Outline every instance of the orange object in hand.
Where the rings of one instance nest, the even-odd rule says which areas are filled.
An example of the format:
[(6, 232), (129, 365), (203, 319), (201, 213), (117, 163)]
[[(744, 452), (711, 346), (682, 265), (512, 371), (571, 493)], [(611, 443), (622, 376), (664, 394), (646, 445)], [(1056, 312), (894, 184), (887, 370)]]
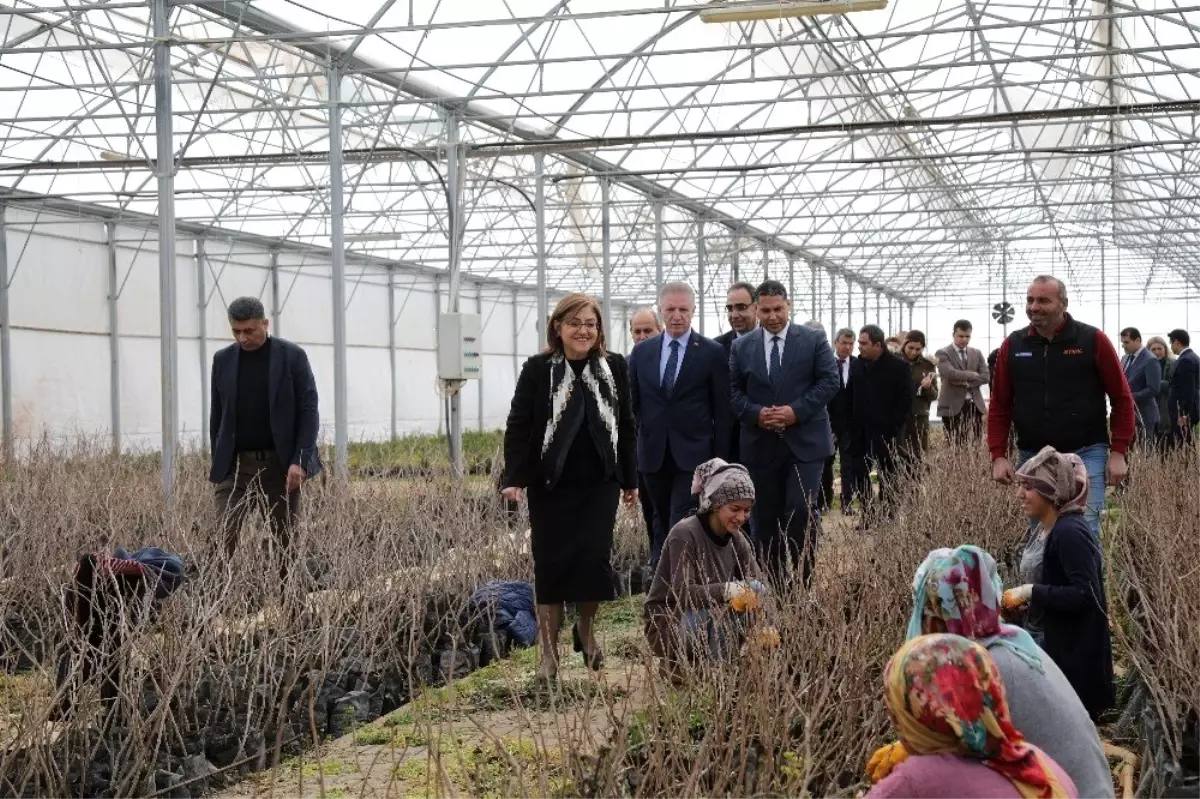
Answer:
[(898, 741), (878, 748), (869, 761), (866, 770), (868, 776), (873, 783), (878, 783), (888, 776), (895, 767), (908, 758), (909, 754), (902, 742)]
[(738, 591), (734, 593), (730, 600), (730, 607), (735, 611), (740, 613), (758, 610), (761, 604), (758, 594), (753, 590), (748, 587), (741, 587)]
[(1019, 587), (1007, 590), (1003, 594), (1001, 602), (1003, 608), (1007, 610), (1014, 610), (1029, 604), (1032, 597), (1032, 585), (1027, 584)]

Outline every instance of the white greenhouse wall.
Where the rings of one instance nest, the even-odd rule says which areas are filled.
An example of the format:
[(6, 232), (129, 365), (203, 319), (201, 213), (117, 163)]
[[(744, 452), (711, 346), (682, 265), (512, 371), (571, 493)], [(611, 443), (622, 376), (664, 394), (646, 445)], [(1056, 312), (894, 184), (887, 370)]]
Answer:
[[(161, 395), (157, 232), (153, 227), (21, 205), (9, 205), (3, 215), (8, 256), (13, 430), (17, 443), (41, 438), (111, 437), (113, 427), (112, 374), (115, 353), (118, 371), (120, 446), (129, 452), (156, 449), (161, 442)], [(206, 391), (213, 353), (231, 343), (224, 307), (238, 295), (261, 297), (276, 333), (306, 348), (319, 386), (323, 439), (332, 441), (334, 360), (329, 255), (216, 234), (203, 236), (201, 257), (198, 235), (181, 230), (177, 237), (178, 398), (181, 433), (186, 448), (200, 445), (209, 403)], [(536, 327), (536, 298), (532, 288), (477, 282), (464, 275), (459, 307), (482, 315), (483, 370), (481, 380), (467, 382), (462, 397), (464, 430), (502, 428), (521, 363), (540, 348)], [(352, 256), (347, 261), (347, 352), (349, 437), (352, 441), (388, 439), (393, 428), (389, 342), (389, 271), (381, 265), (356, 263)], [(436, 375), (436, 310), (448, 307), (446, 278), (399, 265), (394, 267), (396, 428), (398, 434), (443, 432), (444, 405)], [(613, 350), (629, 351), (625, 307), (614, 305), (617, 327)], [(115, 291), (116, 344), (114, 351), (108, 297)]]

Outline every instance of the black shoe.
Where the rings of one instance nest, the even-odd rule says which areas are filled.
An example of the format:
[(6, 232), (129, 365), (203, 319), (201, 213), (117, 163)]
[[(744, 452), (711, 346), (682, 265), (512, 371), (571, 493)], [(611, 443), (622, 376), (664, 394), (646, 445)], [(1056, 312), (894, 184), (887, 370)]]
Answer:
[(604, 656), (602, 651), (598, 649), (590, 655), (584, 650), (583, 642), (576, 622), (572, 629), (573, 647), (575, 652), (581, 653), (585, 666), (593, 671), (598, 671), (603, 668), (604, 660)]

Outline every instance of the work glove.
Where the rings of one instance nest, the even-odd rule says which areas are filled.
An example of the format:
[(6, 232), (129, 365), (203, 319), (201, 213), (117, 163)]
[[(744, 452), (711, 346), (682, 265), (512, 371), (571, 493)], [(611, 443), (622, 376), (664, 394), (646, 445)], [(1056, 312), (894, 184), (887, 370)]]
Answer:
[(902, 742), (898, 741), (879, 748), (872, 756), (867, 765), (866, 772), (873, 784), (877, 784), (889, 775), (893, 769), (907, 758), (909, 754)]
[(757, 610), (760, 605), (760, 595), (744, 581), (726, 582), (724, 590), (724, 598), (732, 610), (739, 613)]
[(778, 648), (781, 643), (781, 638), (777, 629), (772, 626), (757, 628), (751, 632), (749, 638), (757, 649), (766, 650)]
[(1027, 584), (1005, 591), (1002, 597), (1002, 605), (1005, 610), (1014, 610), (1029, 604), (1032, 597), (1033, 584)]
[(765, 597), (769, 592), (768, 586), (757, 580), (752, 579), (745, 582), (745, 585), (761, 597)]

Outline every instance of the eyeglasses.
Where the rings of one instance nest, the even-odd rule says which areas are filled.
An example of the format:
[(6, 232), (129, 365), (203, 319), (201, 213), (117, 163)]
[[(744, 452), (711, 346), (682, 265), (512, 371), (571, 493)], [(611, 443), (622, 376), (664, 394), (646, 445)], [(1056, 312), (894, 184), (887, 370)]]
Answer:
[(751, 307), (750, 304), (738, 303), (740, 304), (727, 304), (724, 309), (728, 312), (738, 311), (736, 312), (743, 312), (747, 310)]
[(585, 329), (589, 331), (594, 331), (598, 330), (598, 322), (594, 320), (583, 322), (577, 319), (571, 319), (563, 323), (566, 328), (573, 330)]

